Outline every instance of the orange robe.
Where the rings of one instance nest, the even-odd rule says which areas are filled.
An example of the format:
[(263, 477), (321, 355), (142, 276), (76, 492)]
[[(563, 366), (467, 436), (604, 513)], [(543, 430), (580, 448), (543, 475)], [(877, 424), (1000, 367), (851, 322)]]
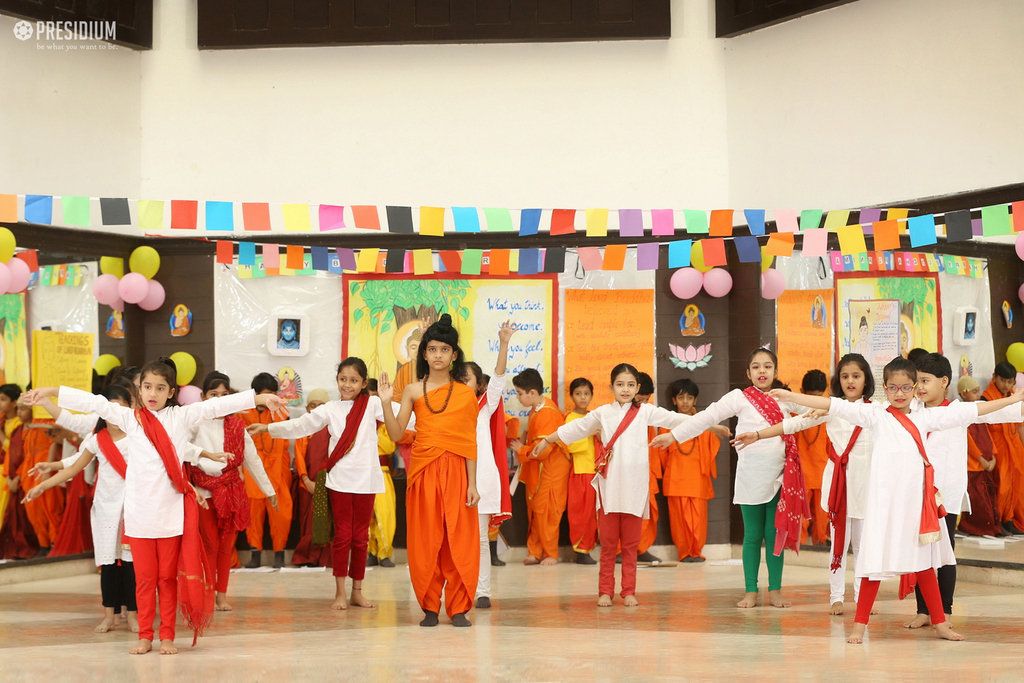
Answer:
[[(662, 452), (664, 465), (663, 480), (663, 491), (668, 503), (672, 538), (681, 560), (687, 557), (702, 557), (702, 551), (707, 535), (707, 500), (714, 498), (713, 479), (717, 477), (716, 461), (719, 448), (719, 438), (711, 432), (707, 431), (693, 439), (682, 443), (674, 443)], [(658, 430), (663, 433), (668, 430)]]
[[(1022, 423), (988, 424), (992, 440), (999, 480), (998, 503), (999, 520), (1002, 524), (1011, 520), (1017, 529), (1024, 531), (1024, 448), (1019, 431)], [(985, 400), (998, 400), (1004, 396), (991, 382), (983, 394)]]
[(402, 365), (397, 372), (393, 384), (394, 395), (399, 401), (403, 394), (405, 387), (416, 380), (415, 373), (415, 362), (411, 361)]
[(997, 497), (998, 489), (998, 481), (995, 470), (987, 472), (981, 464), (981, 459), (990, 460), (993, 454), (992, 439), (986, 425), (982, 424), (968, 426), (968, 493), (972, 509), (971, 513), (963, 512), (959, 518), (958, 531), (973, 535), (996, 535), (1002, 532), (998, 515)]
[(472, 607), (478, 579), (480, 557), (479, 518), (476, 508), (466, 506), (468, 481), (466, 460), (477, 461), (476, 423), (479, 410), (475, 392), (465, 385), (455, 381), (447, 408), (436, 414), (428, 409), (425, 398), (429, 399), (431, 408), (437, 409), (444, 405), (449, 385), (442, 386), (417, 400), (413, 407), (416, 417), (416, 436), (412, 448), (406, 496), (407, 532), (407, 548), (410, 576), (418, 602), (424, 611), (440, 613), (442, 589), (445, 594), (445, 609), (449, 617), (468, 612)]
[[(10, 492), (3, 515), (3, 522), (0, 528), (0, 559), (27, 559), (35, 557), (39, 550), (34, 531), (21, 501), (25, 490), (25, 483), (20, 483), (18, 491)], [(23, 463), (23, 443), (24, 429), (18, 420), (13, 430), (8, 430), (9, 443), (4, 456), (4, 473), (13, 473), (10, 478), (17, 476)], [(2, 485), (7, 488), (6, 477)], [(15, 423), (8, 421), (6, 427)]]
[(796, 436), (802, 471), (804, 475), (811, 515), (811, 519), (803, 521), (802, 543), (806, 544), (809, 536), (814, 545), (822, 544), (827, 540), (829, 529), (828, 515), (821, 507), (822, 478), (828, 458), (826, 426), (821, 424), (796, 433)]
[[(598, 516), (596, 504), (596, 490), (592, 484), (595, 474), (595, 437), (591, 436), (566, 446), (572, 460), (572, 472), (569, 477), (567, 510), (571, 542), (575, 552), (588, 554), (593, 551), (597, 544)], [(570, 410), (565, 419), (566, 424), (584, 416)]]
[[(273, 439), (268, 432), (252, 437), (267, 474), (277, 496), (278, 506), (276, 510), (270, 506), (253, 477), (245, 477), (246, 491), (251, 503), (251, 524), (246, 534), (249, 545), (260, 551), (264, 548), (264, 520), (269, 516), (272, 544), (274, 552), (283, 550), (289, 535), (293, 511), (293, 503), (290, 491), (290, 462), (287, 439)], [(238, 415), (248, 424), (269, 424), (288, 418), (278, 418), (269, 410), (253, 408)]]
[[(656, 495), (659, 491), (657, 480), (663, 478), (662, 467), (661, 449), (649, 447), (650, 484), (649, 495), (649, 518), (642, 521), (640, 541), (637, 548), (638, 555), (644, 554), (656, 541), (658, 529), (659, 510)], [(658, 427), (648, 427), (648, 444), (657, 435)]]
[[(38, 498), (24, 504), (26, 514), (35, 532), (40, 548), (50, 548), (59, 533), (65, 505), (65, 489), (59, 486), (47, 490)], [(28, 474), (30, 469), (40, 462), (49, 461), (49, 450), (53, 440), (48, 436), (44, 428), (29, 428), (27, 424), (23, 429), (23, 447), (24, 457), (19, 471), (22, 489), (26, 491), (37, 482)], [(30, 424), (53, 424), (53, 420), (37, 420)]]
[(528, 512), (528, 531), (527, 547), (530, 555), (538, 559), (546, 557), (558, 559), (559, 525), (567, 504), (569, 475), (572, 469), (571, 461), (563, 445), (559, 441), (549, 447), (537, 458), (529, 457), (538, 440), (554, 433), (563, 423), (563, 416), (558, 407), (550, 398), (546, 398), (542, 408), (530, 412), (526, 442), (518, 451), (520, 463), (520, 482), (525, 486)]

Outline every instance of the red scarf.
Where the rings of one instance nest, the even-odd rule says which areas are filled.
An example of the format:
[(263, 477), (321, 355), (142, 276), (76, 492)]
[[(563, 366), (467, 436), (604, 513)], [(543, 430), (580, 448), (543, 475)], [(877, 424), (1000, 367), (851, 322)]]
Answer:
[(164, 427), (155, 414), (146, 409), (136, 409), (135, 414), (147, 437), (161, 457), (168, 475), (177, 491), (184, 495), (184, 523), (178, 562), (178, 607), (188, 629), (194, 630), (193, 647), (206, 628), (212, 622), (214, 611), (214, 579), (215, 573), (206, 553), (199, 530), (198, 505), (193, 487), (187, 481), (173, 443)]
[(240, 418), (229, 416), (224, 419), (224, 434), (223, 447), (229, 457), (221, 474), (215, 476), (207, 474), (197, 467), (188, 467), (189, 477), (194, 484), (210, 491), (214, 510), (216, 514), (219, 532), (246, 530), (251, 524), (251, 507), (240, 472), (244, 459), (244, 438), (245, 422)]
[[(924, 476), (922, 508), (919, 530), (919, 543), (923, 545), (939, 541), (941, 537), (939, 518), (947, 516), (943, 506), (939, 504), (936, 498), (937, 489), (934, 484), (934, 470), (928, 458), (919, 430), (907, 415), (890, 405), (887, 410), (907, 431), (913, 439), (924, 462)], [(900, 599), (913, 592), (916, 581), (916, 574), (901, 575), (899, 594)]]
[(602, 443), (601, 438), (594, 439), (595, 451), (595, 473), (605, 478), (607, 477), (607, 470), (612, 454), (612, 450), (616, 441), (635, 418), (639, 412), (640, 405), (634, 402), (630, 405), (616, 430), (607, 443)]
[(328, 473), (338, 462), (345, 455), (350, 451), (354, 444), (357, 433), (368, 404), (369, 394), (361, 393), (356, 396), (347, 416), (344, 429), (335, 447), (328, 458), (324, 468)]
[[(509, 481), (508, 470), (507, 441), (505, 429), (503, 399), (501, 399), (490, 419), (490, 427), (492, 450), (501, 485), (500, 513), (491, 515), (489, 524), (491, 528), (497, 529), (504, 522), (512, 517), (511, 497), (507, 483)], [(480, 396), (478, 404), (479, 409), (482, 410), (486, 404), (487, 399), (486, 393)]]
[(833, 529), (832, 552), (830, 567), (832, 571), (838, 570), (841, 566), (845, 544), (845, 530), (847, 514), (847, 468), (850, 454), (862, 431), (862, 427), (856, 426), (842, 455), (838, 455), (831, 440), (827, 440), (828, 455), (834, 466), (828, 503), (828, 513)]
[(108, 462), (119, 476), (124, 480), (126, 476), (127, 464), (123, 456), (110, 435), (106, 428), (96, 433), (97, 440), (100, 450)]
[[(799, 546), (802, 529), (802, 519), (810, 519), (810, 514), (804, 480), (801, 469), (796, 437), (792, 435), (782, 435), (785, 446), (785, 460), (781, 493), (775, 519), (776, 537), (774, 553), (777, 557), (787, 548), (799, 553)], [(772, 425), (782, 422), (783, 414), (777, 401), (755, 387), (751, 386), (744, 390), (743, 394), (765, 420)]]

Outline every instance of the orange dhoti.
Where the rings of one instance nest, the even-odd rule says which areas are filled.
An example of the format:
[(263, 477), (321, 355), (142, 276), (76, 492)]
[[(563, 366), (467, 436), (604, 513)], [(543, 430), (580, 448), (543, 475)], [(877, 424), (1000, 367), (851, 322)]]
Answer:
[(549, 557), (557, 560), (560, 522), (567, 505), (569, 479), (573, 465), (566, 451), (560, 443), (552, 444), (536, 458), (530, 457), (537, 440), (556, 432), (563, 422), (563, 417), (557, 405), (547, 397), (542, 408), (531, 413), (526, 442), (518, 451), (520, 481), (525, 487), (528, 516), (528, 530), (527, 546), (530, 556), (539, 559)]
[(672, 540), (677, 549), (680, 559), (688, 557), (703, 557), (702, 550), (706, 542), (707, 534), (707, 500), (702, 498), (678, 496), (667, 496)]
[[(272, 508), (252, 476), (245, 478), (246, 491), (251, 503), (251, 525), (246, 531), (248, 543), (256, 550), (264, 550), (264, 522), (268, 516), (273, 549), (275, 552), (284, 550), (290, 531), (294, 504), (290, 493), (291, 481), (288, 443), (287, 439), (273, 439), (267, 432), (253, 437), (257, 452), (277, 496), (277, 509)], [(279, 420), (270, 410), (261, 411), (254, 408), (239, 414), (248, 424), (270, 424)]]
[(810, 540), (812, 544), (817, 545), (825, 543), (828, 537), (829, 529), (828, 513), (821, 508), (821, 488), (807, 489), (808, 499), (812, 518), (803, 520), (801, 541), (804, 545)]
[(570, 473), (568, 484), (568, 505), (567, 509), (571, 543), (575, 552), (589, 553), (596, 547), (597, 539), (598, 517), (596, 506), (596, 491), (592, 484), (595, 474), (584, 474)]
[[(994, 451), (999, 479), (999, 487), (997, 499), (1000, 523), (1012, 522), (1018, 530), (1024, 530), (1024, 447), (1019, 430), (1022, 423), (988, 424)], [(996, 400), (1004, 397), (992, 382), (982, 396), (987, 400)]]
[[(64, 488), (55, 487), (46, 491), (38, 499), (24, 503), (26, 515), (35, 532), (40, 548), (50, 548), (58, 535), (63, 515), (65, 502)], [(19, 471), (23, 488), (26, 492), (33, 485), (29, 470), (37, 464), (48, 461), (50, 446), (53, 442), (43, 429), (25, 429), (23, 439), (24, 458)]]

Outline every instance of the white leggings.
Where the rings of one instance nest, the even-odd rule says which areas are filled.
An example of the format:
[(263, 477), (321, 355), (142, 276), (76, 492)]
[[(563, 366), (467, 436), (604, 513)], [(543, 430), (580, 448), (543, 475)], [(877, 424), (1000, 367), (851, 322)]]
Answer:
[[(830, 571), (830, 603), (843, 602), (845, 597), (847, 554), (852, 546), (855, 568), (859, 554), (863, 520), (847, 516), (845, 540), (842, 554), (840, 567), (834, 571)], [(855, 604), (859, 597), (860, 582), (854, 580), (854, 598)], [(834, 543), (835, 531), (832, 526), (832, 538)]]
[(475, 598), (486, 597), (491, 597), (491, 568), (488, 532), (491, 514), (479, 514), (480, 544), (480, 565), (478, 577), (478, 583), (476, 589)]

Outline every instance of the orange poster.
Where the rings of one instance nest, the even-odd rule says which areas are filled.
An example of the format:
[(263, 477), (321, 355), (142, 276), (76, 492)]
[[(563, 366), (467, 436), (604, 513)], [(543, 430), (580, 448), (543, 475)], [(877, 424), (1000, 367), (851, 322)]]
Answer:
[(800, 391), (802, 377), (808, 370), (819, 369), (830, 377), (833, 354), (833, 336), (834, 322), (833, 289), (816, 290), (787, 290), (777, 300), (777, 349), (779, 360), (778, 377), (794, 391)]
[[(619, 363), (628, 363), (653, 376), (655, 342), (654, 337), (654, 291), (649, 289), (635, 290), (602, 290), (566, 289), (565, 293), (564, 322), (565, 338), (564, 367), (566, 392), (572, 380), (578, 377), (585, 377), (593, 383), (595, 389), (591, 409), (612, 401), (609, 377), (611, 370)], [(563, 398), (563, 407), (568, 408), (573, 406), (567, 394)]]

